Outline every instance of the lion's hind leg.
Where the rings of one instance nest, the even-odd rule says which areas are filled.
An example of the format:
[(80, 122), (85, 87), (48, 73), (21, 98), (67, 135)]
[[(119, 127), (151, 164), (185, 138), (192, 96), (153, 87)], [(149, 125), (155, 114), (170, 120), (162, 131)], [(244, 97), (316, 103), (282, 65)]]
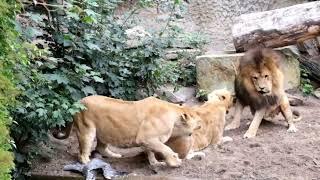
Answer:
[(79, 161), (82, 163), (86, 164), (86, 163), (90, 162), (90, 158), (89, 158), (91, 153), (91, 149), (93, 145), (94, 139), (96, 135), (96, 132), (94, 128), (84, 128), (80, 131), (77, 127), (76, 133), (78, 138), (80, 149)]
[(297, 132), (297, 128), (296, 128), (294, 123), (295, 119), (293, 118), (293, 114), (290, 108), (290, 106), (288, 98), (286, 97), (287, 96), (283, 97), (281, 101), (280, 108), (282, 114), (287, 121), (289, 126), (288, 130), (286, 131), (291, 133), (293, 132)]
[(102, 143), (99, 139), (97, 139), (97, 143), (96, 150), (103, 156), (105, 156), (113, 158), (121, 158), (122, 156), (121, 154), (115, 153), (109, 149), (109, 148), (108, 144), (106, 144)]

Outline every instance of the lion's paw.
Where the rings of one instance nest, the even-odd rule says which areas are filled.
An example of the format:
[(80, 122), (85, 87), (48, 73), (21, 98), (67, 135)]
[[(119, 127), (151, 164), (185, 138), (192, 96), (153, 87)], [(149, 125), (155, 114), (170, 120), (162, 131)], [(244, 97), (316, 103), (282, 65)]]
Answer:
[(206, 156), (204, 152), (191, 152), (193, 153), (189, 153), (186, 157), (186, 159), (191, 160), (189, 159), (198, 158), (200, 160), (205, 158), (205, 156)]
[(256, 136), (256, 133), (255, 133), (248, 131), (244, 134), (243, 138), (247, 139), (248, 138), (252, 138)]
[(293, 125), (289, 126), (289, 127), (287, 131), (287, 132), (291, 133), (294, 133), (298, 131), (298, 129)]

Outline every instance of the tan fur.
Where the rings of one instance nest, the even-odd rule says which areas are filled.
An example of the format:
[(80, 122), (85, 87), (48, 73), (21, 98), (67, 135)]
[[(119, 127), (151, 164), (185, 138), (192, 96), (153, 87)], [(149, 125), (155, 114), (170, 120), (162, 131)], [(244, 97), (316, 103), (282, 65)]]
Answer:
[[(202, 105), (198, 107), (193, 107), (192, 110), (195, 113), (200, 117), (200, 128), (195, 130), (191, 136), (179, 136), (171, 137), (166, 143), (174, 152), (178, 153), (180, 159), (182, 159), (199, 155), (203, 156), (205, 154), (200, 152), (195, 152), (201, 150), (212, 144), (219, 144), (225, 141), (232, 141), (231, 137), (223, 137), (223, 133), (224, 129), (226, 112), (230, 107), (233, 103), (233, 98), (230, 92), (224, 89), (220, 90), (216, 90), (208, 95), (208, 101)], [(155, 155), (147, 153), (150, 164), (161, 165), (161, 162), (157, 161)], [(135, 149), (130, 156), (134, 156), (138, 154)], [(143, 149), (140, 149), (140, 152), (143, 152)]]
[[(288, 122), (289, 126), (288, 132), (294, 132), (297, 130), (293, 122), (295, 121), (291, 112), (289, 102), (283, 87), (283, 74), (279, 67), (283, 57), (274, 50), (265, 48), (256, 48), (248, 51), (240, 60), (239, 73), (236, 75), (235, 88), (237, 100), (234, 118), (232, 122), (226, 127), (226, 130), (234, 129), (240, 127), (240, 120), (242, 111), (245, 106), (249, 106), (254, 117), (247, 132), (245, 133), (244, 137), (249, 138), (254, 137), (263, 118), (272, 117), (281, 112)], [(298, 119), (302, 119), (299, 116)]]
[(79, 160), (83, 163), (87, 163), (90, 161), (89, 157), (94, 140), (97, 137), (97, 149), (101, 154), (114, 155), (108, 148), (108, 144), (119, 147), (131, 147), (140, 146), (150, 154), (156, 152), (163, 155), (168, 166), (175, 167), (180, 166), (181, 162), (177, 155), (169, 147), (164, 144), (170, 137), (183, 136), (190, 136), (194, 129), (199, 127), (199, 118), (189, 107), (183, 107), (151, 97), (138, 101), (124, 101), (101, 96), (89, 96), (81, 100), (81, 103), (85, 105), (87, 109), (75, 114), (73, 122), (75, 126), (80, 148), (80, 155)]
[[(202, 150), (210, 145), (214, 145), (222, 143), (224, 139), (223, 134), (224, 129), (226, 112), (232, 104), (233, 100), (231, 93), (229, 91), (222, 89), (224, 90), (218, 90), (214, 91), (208, 95), (208, 101), (202, 105), (193, 109), (200, 117), (201, 121), (201, 128), (194, 131), (190, 138), (182, 137), (174, 138), (170, 138), (167, 144), (170, 147), (176, 152), (178, 153), (180, 158), (185, 158), (189, 154)], [(230, 140), (232, 138), (226, 138)]]

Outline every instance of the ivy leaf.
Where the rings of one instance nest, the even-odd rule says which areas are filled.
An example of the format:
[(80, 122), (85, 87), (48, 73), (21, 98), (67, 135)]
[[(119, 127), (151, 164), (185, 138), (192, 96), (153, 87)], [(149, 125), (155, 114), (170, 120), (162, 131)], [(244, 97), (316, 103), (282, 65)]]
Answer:
[(86, 45), (89, 49), (94, 50), (102, 51), (99, 46), (90, 42), (87, 42)]
[(37, 109), (36, 112), (37, 112), (39, 117), (41, 117), (45, 115), (47, 111), (45, 109), (41, 108)]
[(83, 88), (82, 89), (82, 90), (85, 94), (87, 96), (90, 94), (96, 94), (96, 92), (91, 86), (87, 86)]
[(25, 31), (24, 31), (26, 36), (30, 39), (33, 39), (37, 37), (38, 36), (44, 35), (42, 34), (44, 33), (40, 30), (36, 28), (32, 27), (27, 27)]
[(82, 18), (82, 21), (89, 24), (94, 23), (96, 23), (96, 19), (95, 19), (91, 16), (84, 16), (86, 17)]
[(92, 77), (95, 82), (104, 83), (105, 82), (103, 78), (96, 76), (94, 76)]
[(69, 82), (69, 80), (65, 77), (61, 75), (57, 74), (45, 74), (45, 76), (48, 80), (55, 81), (59, 84), (68, 84)]
[(53, 112), (53, 118), (57, 119), (58, 118), (62, 115), (61, 114), (60, 110), (57, 110)]

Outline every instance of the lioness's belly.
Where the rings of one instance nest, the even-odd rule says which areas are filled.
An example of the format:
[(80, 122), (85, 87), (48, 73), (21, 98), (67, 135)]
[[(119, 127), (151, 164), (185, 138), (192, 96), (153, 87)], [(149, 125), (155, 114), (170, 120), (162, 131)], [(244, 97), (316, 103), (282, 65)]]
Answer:
[(99, 141), (106, 144), (112, 144), (118, 146), (126, 145), (127, 146), (135, 145), (136, 136), (140, 126), (142, 119), (138, 117), (138, 112), (134, 104), (112, 99), (99, 96), (94, 96), (86, 98), (85, 104), (87, 108), (86, 110), (82, 112), (82, 118), (79, 118), (79, 122), (83, 123), (85, 128), (93, 128), (96, 132), (96, 136)]

